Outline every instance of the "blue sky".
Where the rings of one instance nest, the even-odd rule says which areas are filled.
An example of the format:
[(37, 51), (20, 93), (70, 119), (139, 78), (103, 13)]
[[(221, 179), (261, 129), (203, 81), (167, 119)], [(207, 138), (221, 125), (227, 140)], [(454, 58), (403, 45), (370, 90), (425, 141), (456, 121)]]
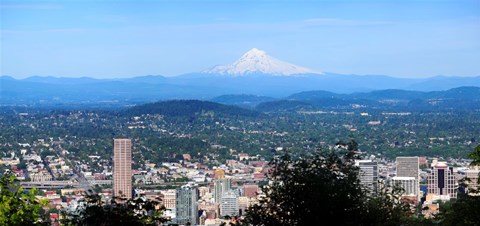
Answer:
[(389, 1), (385, 0), (277, 1), (107, 1), (16, 1), (0, 0), (0, 28), (1, 74), (21, 78), (35, 75), (73, 77), (87, 76), (98, 78), (131, 77), (143, 75), (161, 75), (170, 76), (199, 71), (221, 64), (231, 63), (251, 48), (256, 47), (279, 59), (318, 71), (352, 74), (380, 74), (398, 77), (429, 77), (439, 75), (480, 76), (480, 0), (431, 0), (415, 1), (409, 0)]

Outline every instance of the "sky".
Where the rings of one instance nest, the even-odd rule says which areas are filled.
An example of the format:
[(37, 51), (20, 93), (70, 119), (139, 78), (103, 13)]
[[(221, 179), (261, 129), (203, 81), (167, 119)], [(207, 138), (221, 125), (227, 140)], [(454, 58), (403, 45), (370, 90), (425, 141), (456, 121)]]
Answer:
[(206, 1), (198, 0), (144, 1), (110, 0), (98, 1), (86, 0), (42, 1), (0, 0), (0, 74), (20, 78), (37, 75), (44, 76), (69, 77), (119, 78), (152, 75), (172, 76), (202, 71), (216, 65), (231, 63), (252, 48), (257, 48), (278, 59), (317, 71), (346, 74), (371, 75), (416, 78), (441, 75), (452, 76), (480, 76), (480, 0), (327, 0), (293, 1), (281, 0)]

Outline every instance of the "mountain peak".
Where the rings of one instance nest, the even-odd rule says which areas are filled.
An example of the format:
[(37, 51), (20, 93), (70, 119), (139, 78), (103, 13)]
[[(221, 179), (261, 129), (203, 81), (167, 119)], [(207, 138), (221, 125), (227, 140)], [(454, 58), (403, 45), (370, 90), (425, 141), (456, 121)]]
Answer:
[(253, 48), (251, 49), (242, 56), (242, 58), (247, 57), (267, 57), (267, 55), (265, 51), (257, 49), (258, 48)]
[(277, 59), (270, 56), (264, 51), (256, 48), (253, 48), (244, 54), (236, 61), (231, 64), (226, 65), (222, 65), (216, 66), (208, 70), (204, 71), (205, 73), (214, 74), (228, 75), (239, 76), (258, 73), (263, 74), (269, 74), (277, 76), (285, 76), (301, 74), (308, 74), (317, 73), (309, 69), (291, 64)]

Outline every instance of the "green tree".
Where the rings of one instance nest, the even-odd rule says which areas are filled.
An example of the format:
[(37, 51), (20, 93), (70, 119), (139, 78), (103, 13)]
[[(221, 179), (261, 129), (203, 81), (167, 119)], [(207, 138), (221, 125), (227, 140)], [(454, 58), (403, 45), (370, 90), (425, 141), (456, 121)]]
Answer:
[(316, 224), (327, 225), (397, 225), (409, 223), (412, 213), (408, 207), (400, 202), (397, 194), (382, 192), (375, 196), (369, 196), (366, 190), (361, 186), (358, 174), (358, 170), (353, 161), (358, 158), (357, 144), (352, 141), (346, 144), (339, 142), (335, 151), (324, 151), (318, 150), (310, 156), (294, 159), (287, 154), (275, 159), (270, 163), (269, 182), (263, 189), (265, 195), (259, 202), (248, 209), (242, 223), (246, 225), (261, 225), (265, 226), (276, 225), (312, 225)]
[(428, 225), (426, 220), (422, 224), (422, 219), (415, 218), (414, 213), (414, 209), (406, 202), (402, 202), (401, 197), (404, 193), (403, 189), (394, 185), (380, 183), (379, 186), (378, 193), (367, 196), (365, 196), (365, 201), (362, 216), (361, 225), (377, 225), (388, 226), (386, 225), (396, 226), (400, 223), (407, 225)]
[(474, 196), (468, 195), (464, 193), (459, 193), (458, 198), (441, 204), (439, 209), (439, 213), (435, 215), (433, 220), (437, 225), (446, 226), (452, 225), (463, 226), (480, 226), (480, 196)]
[(27, 192), (19, 186), (15, 176), (9, 173), (7, 173), (0, 177), (0, 225), (18, 226), (33, 225), (48, 225), (47, 221), (42, 213), (43, 213), (43, 207), (48, 206), (48, 200), (39, 200), (34, 196), (38, 193), (35, 189), (31, 189)]
[(142, 197), (135, 199), (128, 199), (115, 198), (108, 204), (104, 203), (99, 195), (90, 195), (78, 202), (78, 207), (74, 210), (65, 210), (61, 212), (64, 217), (62, 221), (63, 224), (69, 226), (105, 226), (126, 225), (133, 226), (158, 225), (169, 220), (161, 215), (165, 207), (160, 205), (160, 200), (147, 200)]
[(468, 154), (468, 157), (473, 160), (472, 161), (470, 164), (472, 166), (479, 166), (480, 164), (480, 145), (478, 145), (473, 151)]

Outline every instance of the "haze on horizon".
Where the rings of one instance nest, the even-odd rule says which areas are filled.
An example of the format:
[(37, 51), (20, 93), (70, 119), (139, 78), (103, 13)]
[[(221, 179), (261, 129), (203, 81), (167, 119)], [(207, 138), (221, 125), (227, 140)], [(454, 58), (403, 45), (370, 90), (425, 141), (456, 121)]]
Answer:
[(253, 47), (258, 48), (281, 60), (318, 71), (348, 74), (377, 74), (416, 78), (440, 75), (463, 76), (480, 76), (480, 0), (447, 0), (439, 1), (417, 0), (379, 1), (375, 0), (305, 1), (157, 1), (21, 1), (1, 0), (0, 5), (0, 74), (20, 78), (37, 75), (46, 76), (112, 78), (130, 77), (146, 75), (163, 75), (170, 76), (202, 71), (215, 65), (231, 63)]

